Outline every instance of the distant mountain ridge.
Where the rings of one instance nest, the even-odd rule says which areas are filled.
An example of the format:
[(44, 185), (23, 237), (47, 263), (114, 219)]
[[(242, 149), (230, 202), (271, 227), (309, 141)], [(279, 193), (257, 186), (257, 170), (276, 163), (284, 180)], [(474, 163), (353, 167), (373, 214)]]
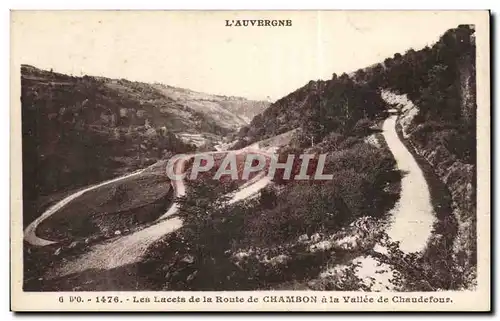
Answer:
[[(75, 85), (75, 80), (84, 79), (102, 90), (109, 91), (110, 96), (121, 96), (121, 101), (127, 100), (129, 104), (125, 106), (105, 106), (95, 105), (96, 108), (107, 107), (109, 111), (107, 116), (115, 115), (107, 125), (121, 125), (120, 120), (127, 122), (127, 118), (133, 125), (144, 125), (147, 119), (152, 124), (164, 126), (170, 131), (176, 133), (203, 133), (219, 135), (225, 135), (249, 123), (252, 118), (268, 107), (270, 103), (263, 101), (253, 101), (242, 97), (214, 95), (166, 85), (158, 83), (151, 84), (142, 82), (135, 82), (124, 79), (112, 79), (104, 77), (93, 77), (89, 76), (77, 77), (46, 71), (27, 65), (22, 65), (22, 78), (32, 81), (55, 78), (70, 80), (70, 83), (58, 83), (67, 86)], [(107, 117), (102, 117), (103, 123)], [(131, 114), (135, 111), (135, 115)]]

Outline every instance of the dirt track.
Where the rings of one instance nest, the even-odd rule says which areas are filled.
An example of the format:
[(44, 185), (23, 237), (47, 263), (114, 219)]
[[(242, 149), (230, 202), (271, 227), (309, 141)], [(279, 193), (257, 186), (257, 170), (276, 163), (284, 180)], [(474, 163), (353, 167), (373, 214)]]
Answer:
[(435, 220), (428, 186), (422, 171), (413, 156), (406, 148), (400, 140), (395, 130), (396, 116), (392, 116), (385, 121), (384, 126), (384, 137), (388, 145), (396, 160), (398, 169), (403, 172), (403, 177), (401, 183), (401, 195), (399, 200), (392, 211), (392, 215), (393, 219), (387, 232), (392, 239), (400, 242), (400, 248), (405, 252), (414, 252), (423, 250), (427, 246), (427, 241), (431, 235), (432, 231), (432, 227)]
[[(385, 120), (383, 127), (383, 135), (391, 152), (392, 152), (397, 163), (397, 168), (403, 172), (403, 177), (401, 183), (401, 193), (400, 198), (390, 213), (391, 220), (387, 232), (388, 236), (394, 241), (399, 241), (401, 250), (406, 253), (423, 251), (432, 232), (432, 228), (435, 218), (428, 186), (422, 171), (413, 156), (399, 139), (395, 128), (397, 116), (393, 115)], [(356, 274), (362, 279), (367, 280), (371, 278), (376, 279), (372, 290), (384, 290), (393, 286), (389, 281), (393, 276), (392, 268), (386, 264), (381, 265), (377, 260), (369, 256), (355, 258), (355, 262), (360, 264)], [(387, 250), (377, 244), (377, 251), (382, 253)]]
[[(49, 279), (93, 269), (102, 269), (106, 270), (122, 266), (140, 261), (149, 246), (161, 237), (178, 229), (182, 226), (182, 220), (176, 217), (168, 218), (178, 212), (178, 204), (174, 202), (165, 214), (158, 218), (155, 224), (133, 233), (106, 241), (91, 247), (88, 252), (54, 270), (49, 271), (45, 277)], [(42, 246), (56, 243), (55, 242), (38, 238), (35, 233), (38, 225), (71, 201), (86, 192), (129, 177), (140, 174), (141, 170), (127, 175), (86, 188), (67, 197), (50, 208), (25, 229), (25, 238), (31, 245)], [(268, 184), (271, 180), (262, 173), (246, 183), (233, 193), (231, 203), (251, 197)], [(210, 152), (185, 156), (176, 161), (174, 170), (176, 174), (182, 173), (188, 160), (196, 155), (202, 155), (222, 153), (228, 153), (224, 151), (220, 152)], [(170, 181), (176, 198), (186, 195), (186, 188), (183, 179), (175, 180)], [(235, 151), (236, 154), (248, 150)], [(260, 151), (254, 151), (264, 154)]]
[(140, 170), (135, 172), (116, 178), (88, 187), (70, 195), (49, 208), (31, 223), (29, 225), (24, 232), (24, 240), (32, 245), (37, 246), (44, 246), (54, 244), (58, 242), (56, 242), (40, 238), (36, 234), (36, 230), (40, 223), (48, 218), (67, 204), (87, 192), (121, 180), (135, 176), (141, 174), (144, 170)]

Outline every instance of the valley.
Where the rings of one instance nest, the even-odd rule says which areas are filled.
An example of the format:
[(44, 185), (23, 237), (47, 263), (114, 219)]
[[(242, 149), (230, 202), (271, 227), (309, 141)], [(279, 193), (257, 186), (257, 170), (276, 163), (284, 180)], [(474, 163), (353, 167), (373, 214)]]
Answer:
[[(462, 25), (446, 32), (434, 46), (395, 55), (377, 64), (325, 80), (311, 81), (271, 104), (237, 97), (205, 94), (161, 84), (150, 84), (98, 77), (73, 77), (22, 65), (24, 223), (25, 291), (125, 290), (180, 291), (291, 290), (366, 291), (426, 291), (471, 289), (475, 283), (475, 130), (475, 95), (473, 27)], [(212, 179), (213, 171), (208, 171), (195, 180), (167, 178), (168, 162), (181, 153), (172, 166), (176, 174), (191, 172), (200, 156), (213, 155), (217, 169), (225, 155), (234, 155), (238, 166), (238, 179)], [(316, 168), (319, 155), (326, 155), (323, 172), (331, 174), (330, 180), (299, 180), (300, 164), (294, 161), (271, 177), (265, 176), (271, 159), (285, 164), (290, 155), (305, 155), (312, 155), (311, 171)], [(246, 180), (239, 177), (248, 154), (264, 155), (267, 165)]]

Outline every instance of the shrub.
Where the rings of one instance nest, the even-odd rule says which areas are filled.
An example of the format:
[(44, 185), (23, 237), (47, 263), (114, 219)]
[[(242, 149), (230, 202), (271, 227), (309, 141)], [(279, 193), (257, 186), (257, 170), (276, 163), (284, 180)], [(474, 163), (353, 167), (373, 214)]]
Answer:
[(377, 176), (377, 175), (392, 171), (396, 163), (392, 156), (388, 151), (382, 150), (365, 143), (358, 143), (353, 148), (334, 152), (328, 155), (326, 165), (326, 172), (330, 173), (331, 172), (351, 169), (359, 173), (371, 173)]
[(246, 237), (248, 243), (258, 244), (270, 246), (270, 245), (283, 244), (292, 240), (303, 234), (312, 234), (318, 231), (330, 229), (340, 224), (340, 210), (343, 206), (339, 206), (341, 201), (336, 194), (334, 186), (320, 185), (316, 185), (310, 186), (305, 184), (298, 183), (287, 186), (284, 191), (280, 194), (276, 206), (271, 209), (267, 209), (260, 212), (251, 213), (246, 224)]
[(370, 132), (370, 128), (373, 124), (373, 121), (367, 118), (362, 118), (355, 124), (352, 130), (352, 133), (355, 135), (361, 136), (365, 136), (369, 134)]
[(335, 151), (341, 149), (342, 145), (346, 138), (345, 136), (335, 132), (332, 132), (323, 139), (322, 143), (323, 147), (323, 151)]
[(456, 290), (462, 290), (467, 288), (473, 278), (470, 274), (465, 271), (457, 264), (453, 263), (452, 253), (444, 238), (435, 237), (430, 240), (429, 248), (433, 249), (433, 253), (426, 255), (422, 255), (419, 253), (405, 253), (399, 247), (399, 243), (390, 241), (386, 234), (382, 238), (382, 245), (389, 250), (384, 254), (378, 253), (377, 256), (381, 262), (388, 264), (394, 267), (395, 272), (394, 277), (391, 281), (399, 291), (408, 291), (412, 292), (423, 291)]
[(307, 134), (304, 130), (300, 129), (298, 129), (293, 135), (290, 144), (290, 146), (297, 148), (305, 148), (310, 147), (313, 141), (312, 140), (312, 136)]
[(443, 146), (451, 153), (464, 162), (469, 163), (473, 163), (475, 160), (475, 152), (476, 142), (475, 135), (467, 134), (472, 130), (469, 128), (458, 124), (454, 124), (443, 122), (429, 121), (416, 127), (411, 137), (419, 144), (424, 147), (429, 144), (433, 144), (433, 146)]
[(361, 141), (358, 137), (350, 136), (340, 143), (339, 148), (341, 150), (345, 149), (349, 149), (353, 147), (355, 145), (361, 142)]

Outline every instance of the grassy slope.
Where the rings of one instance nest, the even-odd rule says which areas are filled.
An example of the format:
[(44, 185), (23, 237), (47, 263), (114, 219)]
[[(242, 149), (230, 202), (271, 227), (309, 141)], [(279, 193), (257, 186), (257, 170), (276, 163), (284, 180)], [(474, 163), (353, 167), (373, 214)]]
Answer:
[(122, 231), (147, 222), (152, 221), (162, 215), (170, 203), (170, 183), (164, 175), (141, 174), (141, 175), (128, 178), (87, 192), (64, 207), (42, 223), (37, 230), (37, 236), (52, 240), (65, 240), (91, 236), (97, 233), (112, 233), (117, 230)]
[(24, 64), (21, 69), (23, 137), (24, 209), (24, 226), (41, 213), (41, 208), (63, 191), (72, 190), (145, 167), (174, 153), (183, 153), (194, 149), (194, 145), (182, 141), (187, 133), (201, 137), (195, 141), (203, 144), (206, 139), (213, 140), (247, 123), (238, 113), (249, 117), (267, 107), (267, 103), (248, 100), (242, 98), (211, 95), (174, 87), (89, 76), (77, 77), (42, 70)]

